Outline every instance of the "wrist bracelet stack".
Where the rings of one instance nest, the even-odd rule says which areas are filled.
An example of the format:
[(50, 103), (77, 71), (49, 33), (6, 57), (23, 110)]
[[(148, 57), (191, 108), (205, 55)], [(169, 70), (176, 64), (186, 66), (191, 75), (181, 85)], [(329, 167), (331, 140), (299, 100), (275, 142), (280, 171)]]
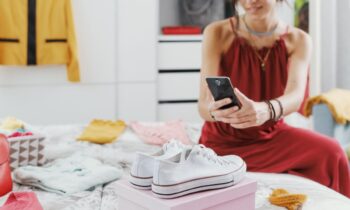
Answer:
[(283, 110), (284, 112), (282, 104), (280, 101), (281, 100), (275, 99), (272, 100), (278, 101), (277, 102), (280, 108), (280, 112), (279, 116), (274, 120), (277, 121), (282, 118), (283, 114)]
[[(281, 102), (279, 102), (281, 101), (277, 99), (274, 99), (270, 100), (265, 100), (264, 102), (268, 105), (270, 116), (270, 120), (273, 119), (275, 121), (277, 121), (281, 119), (283, 115), (283, 107)], [(273, 100), (277, 101), (278, 104), (280, 108), (280, 112), (278, 116), (277, 115), (276, 111), (272, 103), (270, 102)]]
[(269, 100), (265, 100), (263, 101), (267, 104), (269, 111), (269, 116), (270, 116), (269, 120), (274, 118), (274, 116), (272, 110), (271, 104)]

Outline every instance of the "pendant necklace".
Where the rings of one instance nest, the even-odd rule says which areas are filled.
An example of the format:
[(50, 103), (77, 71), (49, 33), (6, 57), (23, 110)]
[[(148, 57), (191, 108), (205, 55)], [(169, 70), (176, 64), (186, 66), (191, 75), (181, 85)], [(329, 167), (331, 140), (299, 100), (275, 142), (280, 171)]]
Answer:
[[(247, 24), (244, 15), (243, 20), (244, 24), (246, 28), (250, 35), (252, 34), (252, 35), (260, 37), (265, 36), (270, 36), (274, 34), (276, 29), (277, 29), (278, 25), (278, 22), (272, 30), (265, 32), (258, 32), (251, 29)], [(270, 47), (264, 57), (261, 56), (258, 51), (254, 46), (253, 49), (253, 50), (260, 62), (261, 70), (265, 71), (266, 63), (267, 60), (269, 56), (272, 49), (272, 47)]]

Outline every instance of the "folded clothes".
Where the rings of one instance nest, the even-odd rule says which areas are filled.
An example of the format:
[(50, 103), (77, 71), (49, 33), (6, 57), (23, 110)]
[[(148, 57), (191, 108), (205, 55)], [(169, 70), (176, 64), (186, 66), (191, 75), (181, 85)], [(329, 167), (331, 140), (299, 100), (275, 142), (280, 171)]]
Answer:
[(0, 125), (0, 129), (2, 129), (12, 131), (17, 129), (24, 128), (24, 123), (21, 121), (13, 117), (6, 117), (8, 118), (4, 119)]
[(129, 126), (131, 127), (134, 132), (138, 135), (140, 139), (149, 144), (162, 145), (172, 139), (174, 139), (178, 140), (184, 144), (191, 144), (191, 142), (186, 131), (186, 130), (185, 126), (183, 122), (178, 120), (179, 121), (173, 121), (165, 122), (164, 124), (156, 125), (144, 125), (140, 123), (136, 122), (131, 122)]
[(12, 192), (9, 196), (5, 203), (1, 208), (0, 206), (0, 210), (43, 210), (43, 209), (36, 196), (34, 192)]
[(93, 158), (77, 154), (62, 159), (58, 159), (42, 167), (30, 166), (26, 166), (15, 169), (13, 175), (14, 181), (20, 184), (34, 186), (47, 191), (62, 194), (70, 194), (86, 190), (93, 189), (93, 187), (110, 182), (119, 178), (122, 176), (122, 170), (111, 166), (102, 164), (100, 161)]
[(8, 138), (11, 138), (25, 136), (31, 136), (34, 134), (31, 132), (19, 132), (17, 131), (8, 136)]
[(126, 126), (125, 122), (120, 120), (116, 121), (104, 120), (94, 119), (96, 120), (91, 121), (89, 125), (85, 128), (83, 132), (77, 139), (83, 141), (89, 141), (89, 142), (101, 144), (110, 143), (119, 137), (124, 130), (125, 130)]

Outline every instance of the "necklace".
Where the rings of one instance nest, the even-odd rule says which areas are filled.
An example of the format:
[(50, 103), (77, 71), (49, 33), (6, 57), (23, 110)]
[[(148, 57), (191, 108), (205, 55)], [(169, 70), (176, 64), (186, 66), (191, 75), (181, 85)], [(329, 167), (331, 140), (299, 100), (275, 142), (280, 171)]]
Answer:
[(266, 63), (267, 60), (270, 53), (272, 49), (272, 47), (270, 47), (268, 51), (265, 55), (263, 59), (254, 47), (253, 50), (254, 52), (258, 58), (260, 62), (261, 70), (264, 71), (265, 71)]
[[(265, 32), (257, 32), (251, 29), (247, 24), (244, 15), (243, 20), (244, 24), (246, 28), (249, 33), (249, 35), (254, 35), (259, 37), (264, 36), (272, 36), (277, 28), (278, 26), (278, 22), (275, 26), (271, 31)], [(265, 72), (266, 62), (269, 56), (272, 49), (270, 46), (267, 52), (264, 57), (261, 57), (255, 46), (254, 45), (253, 50), (260, 62), (261, 70)], [(250, 38), (252, 39), (251, 36)]]
[(247, 23), (245, 18), (247, 17), (243, 16), (243, 21), (246, 28), (249, 33), (259, 37), (269, 36), (273, 35), (276, 30), (278, 26), (278, 21), (276, 24), (272, 29), (272, 30), (264, 32), (259, 32), (254, 30), (249, 27)]

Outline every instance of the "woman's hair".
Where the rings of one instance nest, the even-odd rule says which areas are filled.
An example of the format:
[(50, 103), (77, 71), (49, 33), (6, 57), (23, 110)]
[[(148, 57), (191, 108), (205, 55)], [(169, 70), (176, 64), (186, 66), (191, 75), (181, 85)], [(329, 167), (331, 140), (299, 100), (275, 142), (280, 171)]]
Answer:
[(309, 4), (307, 1), (300, 9), (298, 13), (298, 27), (308, 33), (309, 29)]

